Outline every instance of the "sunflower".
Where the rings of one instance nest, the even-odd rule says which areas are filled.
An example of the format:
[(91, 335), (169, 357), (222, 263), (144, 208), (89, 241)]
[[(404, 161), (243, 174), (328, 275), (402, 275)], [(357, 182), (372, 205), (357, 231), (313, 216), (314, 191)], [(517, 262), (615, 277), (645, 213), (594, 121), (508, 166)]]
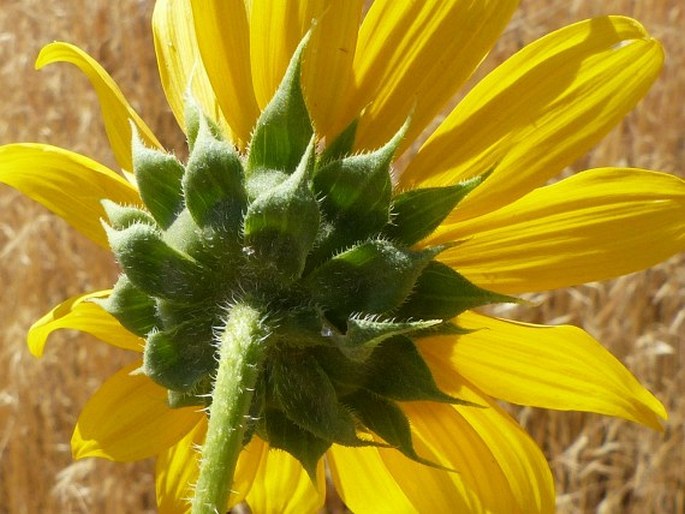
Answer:
[[(68, 298), (35, 323), (27, 336), (31, 353), (41, 355), (50, 332), (64, 328), (82, 330), (114, 346), (142, 354), (141, 359), (110, 377), (83, 407), (72, 440), (74, 458), (100, 457), (123, 462), (156, 456), (159, 512), (187, 512), (201, 473), (198, 446), (227, 438), (210, 421), (219, 419), (223, 379), (236, 369), (248, 370), (237, 378), (244, 402), (228, 429), (239, 437), (227, 506), (246, 500), (254, 512), (316, 512), (325, 503), (325, 471), (352, 512), (553, 512), (555, 499), (551, 473), (542, 452), (497, 401), (554, 409), (588, 411), (627, 419), (658, 429), (666, 413), (661, 403), (588, 333), (571, 326), (539, 326), (487, 316), (472, 309), (490, 303), (517, 301), (511, 296), (606, 279), (647, 267), (685, 249), (685, 185), (679, 178), (654, 171), (611, 167), (590, 170), (547, 184), (609, 131), (643, 96), (663, 65), (662, 48), (635, 20), (614, 16), (586, 20), (558, 30), (525, 47), (477, 83), (415, 151), (414, 145), (491, 49), (515, 9), (517, 1), (374, 1), (366, 12), (363, 1), (218, 1), (158, 0), (153, 14), (153, 31), (161, 79), (168, 102), (189, 142), (189, 158), (185, 165), (165, 150), (104, 69), (83, 51), (62, 41), (45, 46), (36, 66), (70, 61), (89, 78), (99, 97), (108, 136), (121, 174), (69, 150), (42, 144), (13, 144), (0, 147), (0, 180), (46, 206), (94, 242), (113, 251), (123, 270), (114, 288)], [(225, 341), (253, 342), (242, 354), (224, 356)], [(391, 163), (408, 150), (407, 164), (391, 174)]]

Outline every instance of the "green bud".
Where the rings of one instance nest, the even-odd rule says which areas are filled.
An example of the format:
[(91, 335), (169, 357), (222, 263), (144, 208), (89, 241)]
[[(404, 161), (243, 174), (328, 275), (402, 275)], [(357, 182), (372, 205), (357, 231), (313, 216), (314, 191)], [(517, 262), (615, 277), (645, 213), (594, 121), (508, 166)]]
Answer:
[(136, 207), (130, 206), (124, 206), (107, 199), (102, 199), (101, 203), (108, 217), (110, 226), (118, 230), (122, 230), (135, 223), (140, 223), (152, 226), (156, 226), (156, 222), (149, 213)]
[(215, 138), (206, 120), (201, 118), (195, 144), (189, 158), (185, 174), (182, 180), (186, 206), (197, 223), (201, 227), (209, 226), (218, 231), (237, 235), (240, 229), (243, 213), (246, 208), (246, 195), (243, 182), (244, 174), (239, 157), (231, 145)]
[(426, 251), (418, 252), (397, 247), (388, 241), (382, 240), (373, 240), (358, 245), (338, 255), (327, 261), (309, 275), (306, 280), (313, 299), (325, 308), (346, 317), (353, 312), (376, 313), (386, 313), (400, 306), (411, 292), (415, 282), (423, 269), (434, 255), (435, 251)]
[(160, 232), (148, 225), (136, 223), (121, 231), (117, 231), (105, 225), (111, 248), (132, 284), (148, 294), (157, 297), (184, 301), (188, 301), (202, 296), (207, 284), (207, 278), (203, 269), (193, 258), (168, 246), (164, 241)]
[(126, 275), (121, 275), (108, 298), (92, 300), (113, 316), (127, 329), (139, 336), (144, 337), (157, 326), (158, 322), (156, 314), (155, 301), (142, 291), (133, 285)]
[(171, 224), (183, 206), (183, 200), (181, 188), (181, 181), (184, 171), (182, 164), (172, 155), (158, 150), (154, 150), (146, 147), (135, 129), (132, 146), (134, 171), (141, 198), (152, 215), (159, 225), (165, 229)]
[(302, 274), (307, 256), (315, 239), (319, 226), (319, 207), (308, 180), (314, 164), (314, 143), (313, 138), (296, 171), (277, 186), (262, 193), (249, 207), (245, 216), (244, 227), (245, 244), (254, 252), (253, 258), (263, 267), (275, 272), (279, 275), (289, 277), (297, 277)]
[(143, 356), (143, 370), (145, 374), (162, 386), (172, 390), (183, 392), (191, 392), (200, 381), (207, 378), (208, 374), (212, 371), (216, 363), (214, 355), (215, 349), (213, 345), (205, 344), (198, 344), (198, 336), (193, 327), (186, 325), (172, 330), (153, 332), (148, 337)]

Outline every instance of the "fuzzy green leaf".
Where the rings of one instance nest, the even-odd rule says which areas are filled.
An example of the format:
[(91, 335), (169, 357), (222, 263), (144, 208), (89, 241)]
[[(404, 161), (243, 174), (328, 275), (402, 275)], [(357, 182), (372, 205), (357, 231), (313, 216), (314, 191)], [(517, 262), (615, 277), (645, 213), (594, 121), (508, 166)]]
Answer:
[(118, 230), (122, 230), (135, 223), (140, 223), (147, 224), (151, 226), (156, 226), (156, 222), (150, 214), (143, 210), (136, 207), (122, 205), (107, 199), (103, 199), (101, 203), (108, 217), (110, 226)]
[(388, 225), (384, 231), (385, 235), (408, 246), (410, 246), (431, 234), (450, 213), (461, 200), (484, 180), (484, 176), (480, 176), (452, 186), (410, 190), (399, 195), (392, 201), (392, 224)]
[(364, 364), (350, 360), (338, 348), (330, 347), (320, 346), (312, 348), (309, 352), (314, 358), (330, 379), (339, 397), (352, 393), (361, 387), (364, 382), (366, 369)]
[(398, 401), (418, 401), (422, 400), (455, 403), (455, 399), (443, 392), (438, 388), (428, 367), (411, 340), (404, 336), (397, 336), (385, 341), (375, 349), (372, 355), (366, 362), (367, 375), (365, 388), (381, 396)]
[(317, 169), (314, 178), (314, 187), (321, 199), (323, 215), (331, 222), (333, 230), (318, 243), (314, 259), (318, 260), (329, 256), (336, 250), (378, 233), (388, 224), (390, 217), (390, 204), (392, 192), (392, 183), (390, 173), (390, 166), (396, 150), (402, 139), (408, 125), (406, 125), (383, 147), (373, 152), (345, 157), (327, 163)]
[(432, 261), (425, 268), (417, 280), (413, 293), (400, 309), (398, 316), (405, 317), (451, 319), (465, 310), (492, 303), (513, 303), (518, 301), (517, 299), (485, 290), (474, 285), (461, 275), (448, 266), (437, 261)]
[(281, 412), (275, 409), (267, 409), (264, 415), (267, 435), (270, 446), (287, 451), (301, 463), (313, 483), (317, 482), (316, 471), (319, 460), (331, 445), (331, 442), (321, 438), (295, 424)]
[(214, 346), (208, 343), (211, 339), (211, 334), (198, 344), (198, 334), (194, 332), (194, 327), (185, 326), (172, 330), (156, 332), (149, 335), (144, 351), (143, 370), (147, 376), (163, 387), (182, 392), (190, 392), (199, 381), (207, 376), (215, 366)]
[(110, 296), (105, 299), (97, 299), (93, 300), (119, 321), (126, 329), (139, 336), (145, 336), (158, 325), (154, 300), (145, 293), (132, 284), (126, 275), (121, 275), (116, 283)]
[(173, 222), (176, 216), (183, 206), (181, 182), (184, 171), (182, 164), (172, 155), (161, 151), (147, 148), (140, 139), (138, 133), (134, 132), (133, 143), (132, 147), (134, 171), (140, 195), (147, 208), (160, 226), (165, 229)]
[(262, 193), (248, 208), (244, 221), (244, 230), (245, 244), (254, 251), (254, 258), (258, 260), (261, 266), (291, 277), (298, 277), (303, 271), (307, 255), (312, 246), (318, 230), (320, 217), (318, 203), (309, 185), (309, 179), (314, 163), (314, 143), (312, 139), (296, 171), (277, 186)]
[(325, 149), (320, 158), (320, 164), (328, 164), (330, 161), (339, 160), (349, 155), (353, 149), (359, 119), (356, 117)]
[(433, 250), (417, 252), (407, 249), (399, 248), (388, 241), (376, 240), (363, 243), (340, 254), (327, 261), (309, 275), (307, 280), (313, 299), (325, 308), (333, 310), (346, 318), (351, 312), (383, 313), (396, 308), (407, 298), (422, 270), (437, 252)]
[(216, 230), (237, 234), (241, 226), (242, 215), (246, 207), (246, 194), (243, 183), (244, 173), (239, 157), (231, 145), (215, 138), (207, 122), (202, 118), (196, 140), (188, 161), (186, 172), (183, 178), (183, 185), (186, 206), (197, 223), (201, 227), (210, 226)]
[(290, 173), (295, 170), (313, 134), (313, 130), (301, 88), (301, 58), (309, 38), (309, 33), (306, 34), (293, 54), (284, 76), (274, 96), (257, 121), (250, 145), (247, 166), (248, 174), (263, 169), (281, 170)]
[(390, 445), (397, 448), (407, 456), (413, 459), (419, 459), (413, 447), (410, 425), (408, 420), (402, 411), (394, 402), (390, 401), (368, 391), (359, 390), (354, 393), (345, 397), (341, 401), (350, 408), (364, 425), (370, 430), (382, 438)]
[(343, 409), (338, 400), (336, 392), (327, 375), (311, 355), (300, 352), (282, 352), (270, 362), (270, 376), (272, 391), (276, 400), (290, 420), (319, 438), (349, 445), (356, 445), (358, 441), (353, 420), (349, 413)]
[(146, 293), (153, 296), (183, 301), (202, 297), (207, 287), (208, 280), (202, 267), (191, 257), (167, 245), (158, 231), (148, 225), (136, 223), (121, 231), (117, 231), (105, 225), (111, 247), (120, 264), (133, 284)]
[(216, 140), (223, 141), (224, 139), (218, 126), (213, 120), (205, 115), (196, 99), (187, 92), (185, 96), (184, 115), (186, 128), (185, 132), (187, 137), (189, 151), (192, 153), (199, 133), (201, 124), (205, 122), (208, 126), (209, 130)]
[(373, 349), (385, 340), (396, 335), (410, 333), (427, 329), (443, 322), (440, 320), (434, 320), (407, 322), (384, 321), (372, 319), (353, 318), (347, 320), (347, 332), (343, 335), (334, 333), (333, 338), (339, 348), (348, 358), (358, 361), (364, 361), (370, 356)]

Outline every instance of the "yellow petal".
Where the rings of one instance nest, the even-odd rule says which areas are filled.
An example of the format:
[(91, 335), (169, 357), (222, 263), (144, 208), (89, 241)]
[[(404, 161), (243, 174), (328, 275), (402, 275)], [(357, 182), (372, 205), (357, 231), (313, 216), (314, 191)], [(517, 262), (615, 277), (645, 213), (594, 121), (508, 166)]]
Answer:
[[(450, 456), (463, 455), (461, 449), (455, 446), (467, 444), (471, 441), (476, 441), (483, 452), (479, 452), (475, 461), (460, 460), (458, 471), (452, 472), (433, 468), (410, 460), (397, 451), (381, 449), (378, 452), (389, 473), (408, 498), (412, 507), (410, 512), (444, 512), (475, 513), (498, 512), (492, 508), (496, 503), (505, 509), (500, 511), (514, 514), (518, 511), (512, 508), (513, 499), (500, 470), (489, 462), (482, 466), (480, 460), (490, 458), (489, 453), (470, 428), (471, 439), (460, 439), (459, 435), (465, 435), (462, 429), (452, 433)], [(472, 479), (474, 474), (470, 467), (475, 462), (477, 469), (492, 468), (495, 476), (488, 476), (488, 484), (499, 487), (497, 496), (481, 496), (484, 489), (490, 490), (489, 486), (473, 489), (467, 486), (464, 479), (464, 469)], [(413, 443), (418, 454), (436, 463), (446, 460), (456, 460), (436, 455), (413, 427)]]
[(109, 378), (87, 402), (80, 415), (72, 437), (72, 452), (75, 459), (90, 457), (100, 457), (116, 461), (131, 461), (143, 459), (160, 454), (175, 444), (194, 428), (203, 414), (195, 407), (170, 409), (167, 402), (167, 390), (158, 385), (146, 376), (136, 372), (143, 363), (139, 361), (124, 368)]
[[(180, 441), (158, 457), (156, 467), (156, 485), (158, 509), (160, 514), (184, 514), (190, 511), (190, 499), (193, 495), (193, 488), (197, 481), (199, 470), (200, 448), (205, 439), (207, 427), (207, 416), (202, 416), (196, 426), (184, 437)], [(251, 486), (260, 463), (264, 442), (255, 437), (241, 453), (237, 462), (229, 505), (233, 506), (244, 499)]]
[(251, 66), (255, 95), (260, 108), (264, 108), (271, 99), (282, 78), (293, 53), (302, 38), (312, 25), (312, 21), (320, 17), (326, 8), (327, 0), (281, 0), (277, 2), (270, 0), (252, 0), (250, 16), (250, 42)]
[(515, 202), (492, 213), (460, 223), (439, 228), (427, 241), (431, 243), (460, 240), (464, 242), (442, 253), (439, 259), (450, 265), (481, 287), (505, 293), (546, 290), (611, 278), (646, 268), (685, 250), (685, 182), (680, 178), (667, 174), (642, 170), (607, 168), (586, 171), (546, 187), (539, 188)]
[(177, 443), (159, 455), (156, 462), (156, 495), (159, 514), (185, 514), (191, 511), (189, 499), (193, 496), (193, 486), (197, 481), (198, 476), (199, 448), (204, 441), (207, 428), (206, 416), (201, 416), (195, 427), (191, 430)]
[(152, 20), (154, 43), (162, 86), (170, 106), (180, 127), (185, 131), (185, 96), (189, 92), (201, 106), (205, 114), (213, 119), (225, 131), (227, 138), (232, 136), (211, 85), (201, 58), (196, 37), (190, 0), (158, 0), (155, 4)]
[[(460, 398), (483, 406), (479, 407), (416, 402), (403, 406), (412, 424), (418, 439), (431, 449), (441, 463), (455, 469), (458, 477), (466, 482), (475, 481), (477, 485), (473, 487), (484, 506), (491, 512), (519, 512), (523, 514), (550, 513), (555, 512), (555, 500), (554, 485), (550, 469), (541, 451), (527, 433), (493, 401), (466, 382), (455, 377), (451, 382), (457, 391), (453, 393)], [(467, 453), (477, 454), (476, 460), (466, 457)]]
[(381, 146), (397, 131), (412, 111), (412, 123), (403, 145), (408, 146), (422, 131), (471, 74), (492, 46), (509, 20), (518, 2), (514, 0), (483, 0), (478, 2), (463, 0), (428, 0), (416, 2), (389, 0), (375, 0), (362, 23), (354, 62), (355, 78), (357, 89), (348, 103), (346, 121), (350, 121), (362, 108), (367, 107), (358, 129), (356, 147), (369, 149)]
[(347, 505), (356, 513), (395, 512), (483, 512), (532, 513), (553, 512), (554, 496), (551, 474), (543, 455), (521, 428), (487, 398), (463, 383), (462, 397), (483, 406), (464, 408), (477, 412), (465, 414), (449, 405), (423, 402), (402, 403), (403, 408), (411, 421), (415, 449), (422, 457), (455, 470), (451, 472), (413, 462), (394, 449), (332, 447), (328, 459), (336, 486)]
[(222, 111), (233, 133), (235, 143), (243, 148), (249, 141), (251, 132), (259, 112), (252, 85), (250, 62), (250, 46), (248, 20), (244, 0), (211, 0), (203, 2), (191, 2), (194, 30), (197, 37), (197, 45), (202, 56), (202, 60)]
[(666, 412), (662, 404), (636, 380), (634, 376), (598, 342), (581, 329), (570, 326), (540, 326), (498, 319), (468, 312), (461, 315), (457, 321), (459, 325), (474, 332), (458, 337), (433, 337), (420, 340), (419, 346), (440, 386), (448, 393), (457, 394), (458, 374), (476, 385), (486, 393), (509, 402), (551, 409), (587, 411), (629, 419), (659, 430), (659, 418), (666, 418)]
[(313, 30), (311, 39), (303, 57), (302, 83), (307, 105), (317, 133), (326, 136), (335, 136), (352, 119), (344, 119), (343, 109), (347, 109), (347, 96), (353, 81), (352, 67), (364, 0), (330, 0), (325, 3), (324, 11)]
[(265, 445), (258, 471), (246, 499), (253, 512), (261, 514), (314, 513), (319, 511), (323, 505), (325, 498), (325, 478), (323, 461), (319, 462), (317, 469), (317, 478), (318, 488), (313, 485), (308, 475), (297, 460), (285, 451), (270, 448)]
[(497, 168), (487, 181), (464, 200), (453, 214), (454, 219), (462, 219), (493, 210), (521, 196), (557, 174), (595, 144), (629, 112), (646, 92), (661, 68), (663, 56), (659, 43), (651, 38), (636, 21), (622, 17), (604, 17), (581, 22), (552, 33), (529, 45), (492, 72), (469, 93), (426, 142), (400, 179), (400, 188), (451, 184), (485, 172), (497, 162)]
[(379, 450), (371, 447), (363, 448), (356, 448), (333, 445), (327, 453), (327, 461), (329, 465), (336, 489), (347, 506), (357, 514), (394, 513), (415, 512), (413, 506), (402, 489), (389, 473), (385, 464), (379, 454)]
[[(480, 433), (450, 405), (429, 403), (403, 403), (402, 408), (409, 418), (413, 430), (414, 444), (419, 455), (455, 470), (457, 474), (442, 472), (443, 478), (452, 482), (451, 491), (441, 495), (440, 489), (445, 490), (444, 486), (430, 492), (437, 504), (438, 511), (446, 511), (451, 496), (456, 496), (468, 490), (470, 494), (460, 499), (470, 507), (464, 510), (478, 512), (481, 508), (473, 508), (478, 504), (482, 505), (482, 509), (494, 512), (520, 512), (516, 507), (516, 500), (509, 486), (509, 480)], [(405, 484), (411, 483), (411, 470), (396, 463), (392, 468), (393, 474)], [(484, 399), (469, 396), (468, 400), (484, 407), (468, 407), (472, 409), (487, 410)], [(506, 426), (503, 420), (502, 425), (505, 430)]]
[(151, 147), (163, 148), (150, 129), (130, 105), (119, 88), (109, 74), (89, 55), (77, 47), (63, 42), (56, 42), (47, 45), (41, 50), (35, 64), (36, 69), (40, 69), (46, 65), (57, 62), (67, 62), (75, 65), (85, 74), (95, 90), (99, 100), (104, 120), (106, 132), (117, 162), (122, 169), (131, 171), (133, 169), (131, 147), (132, 138), (130, 122), (134, 123), (144, 141)]
[(74, 296), (59, 304), (32, 325), (28, 333), (28, 343), (29, 349), (34, 356), (38, 357), (42, 356), (47, 339), (52, 332), (59, 329), (72, 329), (88, 333), (105, 342), (119, 348), (141, 352), (146, 341), (128, 331), (112, 316), (99, 306), (89, 300), (97, 298), (106, 298), (112, 290), (103, 290)]
[(0, 146), (0, 182), (15, 188), (61, 217), (91, 240), (103, 247), (108, 248), (108, 241), (99, 219), (107, 217), (100, 203), (104, 198), (123, 204), (140, 204), (140, 199), (136, 189), (122, 177), (104, 166), (82, 155), (49, 145), (25, 143)]

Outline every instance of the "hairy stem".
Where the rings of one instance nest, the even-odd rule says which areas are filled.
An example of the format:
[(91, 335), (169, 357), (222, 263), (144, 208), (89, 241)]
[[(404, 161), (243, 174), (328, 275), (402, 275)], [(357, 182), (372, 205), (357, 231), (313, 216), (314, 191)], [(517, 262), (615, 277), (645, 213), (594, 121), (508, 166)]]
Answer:
[(219, 354), (219, 365), (212, 395), (207, 436), (203, 447), (199, 478), (192, 503), (192, 514), (222, 514), (226, 512), (236, 465), (241, 450), (245, 428), (245, 418), (248, 413), (263, 354), (263, 342), (266, 332), (261, 322), (261, 313), (246, 305), (238, 304), (231, 308), (225, 328), (221, 336)]

